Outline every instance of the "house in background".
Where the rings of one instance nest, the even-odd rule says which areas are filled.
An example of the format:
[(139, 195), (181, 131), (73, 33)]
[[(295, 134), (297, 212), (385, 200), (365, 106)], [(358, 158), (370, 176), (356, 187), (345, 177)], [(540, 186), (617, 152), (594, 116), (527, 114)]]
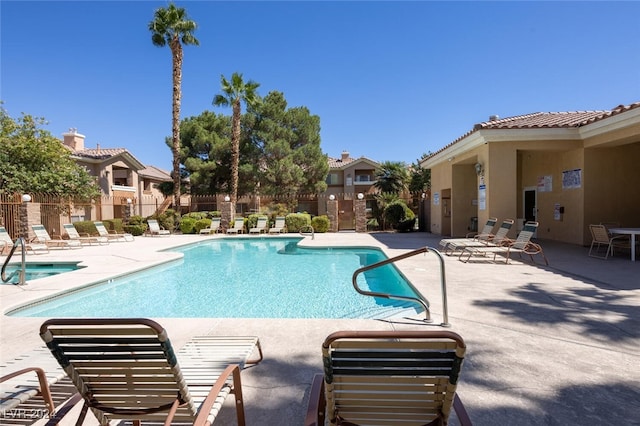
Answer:
[(540, 112), (501, 119), (493, 115), (488, 121), (477, 124), (467, 133), (420, 162), (421, 167), (431, 170), (431, 216), (430, 231), (443, 236), (465, 236), (474, 220), (483, 225), (489, 217), (514, 218), (521, 228), (523, 222), (533, 220), (539, 222), (537, 237), (587, 246), (591, 240), (589, 224), (605, 222), (616, 222), (627, 227), (640, 227), (640, 146), (640, 102), (627, 105), (620, 105), (610, 110), (567, 112)]
[[(376, 192), (374, 186), (376, 170), (380, 167), (379, 163), (365, 157), (355, 158), (350, 157), (349, 152), (343, 151), (340, 158), (336, 158), (328, 157), (329, 167), (329, 171), (326, 182), (328, 186), (324, 193), (326, 201), (332, 194), (338, 200), (339, 220), (339, 229), (343, 230), (355, 228), (355, 220), (353, 202), (358, 193), (367, 194)], [(326, 214), (326, 203), (321, 202), (318, 210), (319, 214)]]
[(102, 201), (98, 207), (101, 211), (90, 214), (86, 212), (76, 212), (75, 220), (93, 220), (97, 218), (103, 219), (123, 217), (126, 206), (130, 206), (130, 213), (148, 216), (152, 214), (162, 206), (165, 199), (164, 195), (155, 187), (158, 183), (172, 181), (169, 173), (153, 166), (148, 167), (143, 164), (125, 148), (103, 148), (98, 144), (93, 148), (85, 148), (85, 136), (79, 133), (76, 128), (71, 128), (68, 132), (63, 134), (63, 144), (71, 153), (71, 157), (80, 165), (84, 166), (92, 176), (96, 176), (96, 181), (103, 195)]

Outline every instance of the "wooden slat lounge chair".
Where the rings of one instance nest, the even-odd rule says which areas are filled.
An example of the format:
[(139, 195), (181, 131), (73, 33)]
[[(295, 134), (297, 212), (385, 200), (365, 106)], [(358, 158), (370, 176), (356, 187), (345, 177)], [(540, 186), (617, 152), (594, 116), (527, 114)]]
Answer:
[(409, 426), (446, 425), (453, 407), (461, 425), (470, 425), (471, 421), (456, 393), (459, 375), (466, 349), (464, 341), (458, 334), (448, 331), (342, 331), (329, 335), (322, 346), (324, 374), (315, 375), (311, 391), (309, 407), (304, 426), (325, 425), (325, 415), (329, 425), (404, 425)]
[(463, 247), (465, 243), (470, 243), (474, 241), (488, 241), (494, 237), (493, 229), (497, 223), (497, 218), (489, 218), (483, 228), (479, 233), (470, 233), (465, 236), (465, 238), (451, 238), (441, 239), (439, 243), (440, 250), (445, 253), (452, 252), (458, 250), (458, 247)]
[(82, 244), (90, 245), (95, 244), (101, 245), (105, 245), (109, 243), (108, 237), (98, 236), (92, 236), (88, 234), (80, 234), (72, 223), (68, 224), (63, 224), (63, 227), (69, 238), (69, 240), (78, 241)]
[(249, 233), (250, 234), (257, 234), (266, 233), (268, 225), (268, 218), (266, 217), (257, 217), (257, 222), (255, 227), (250, 228)]
[(244, 231), (244, 218), (235, 218), (234, 222), (233, 227), (227, 229), (226, 233), (229, 234), (242, 234)]
[(211, 219), (211, 223), (209, 227), (201, 229), (198, 234), (213, 234), (221, 232), (221, 218), (217, 217), (215, 217)]
[[(49, 350), (44, 346), (24, 354), (17, 358), (0, 364), (0, 393), (1, 397), (0, 408), (0, 424), (4, 424), (4, 420), (17, 419), (29, 415), (37, 419), (52, 415), (56, 409), (50, 387), (65, 378), (66, 374), (57, 362), (52, 358)], [(40, 408), (24, 409), (26, 405), (38, 407), (33, 401), (40, 398), (39, 404)]]
[(100, 236), (106, 238), (111, 242), (129, 242), (134, 241), (133, 235), (129, 233), (121, 233), (114, 230), (108, 230), (102, 221), (94, 221), (94, 225), (97, 231)]
[(59, 237), (54, 239), (50, 236), (48, 232), (44, 226), (40, 224), (31, 225), (32, 230), (35, 235), (33, 242), (44, 244), (50, 248), (76, 249), (82, 247), (80, 241), (74, 240), (65, 240)]
[(518, 253), (521, 258), (523, 253), (530, 256), (532, 263), (535, 263), (533, 256), (539, 254), (543, 257), (546, 265), (549, 264), (547, 259), (541, 246), (530, 241), (536, 231), (538, 226), (538, 222), (527, 222), (518, 236), (517, 240), (505, 239), (500, 246), (470, 247), (466, 247), (460, 255), (460, 260), (466, 263), (470, 260), (471, 256), (493, 254), (493, 260), (495, 261), (498, 254), (505, 256), (505, 263), (509, 263), (510, 257), (512, 253)]
[[(138, 424), (143, 421), (201, 425), (213, 423), (225, 399), (231, 393), (235, 394), (238, 425), (245, 425), (240, 373), (245, 364), (261, 362), (263, 356), (258, 337), (227, 337), (205, 336), (193, 338), (177, 354), (173, 349), (164, 328), (150, 319), (111, 318), (107, 319), (53, 319), (45, 321), (41, 326), (40, 335), (83, 397), (84, 403), (77, 424), (82, 424), (89, 408), (102, 426), (113, 420), (130, 420)], [(248, 359), (257, 350), (257, 359)]]
[(171, 232), (161, 227), (157, 220), (151, 219), (147, 219), (147, 223), (149, 227), (147, 231), (147, 235), (156, 236), (170, 236)]
[(269, 234), (275, 234), (285, 232), (286, 226), (286, 221), (285, 217), (276, 217), (275, 221), (274, 226), (269, 229)]

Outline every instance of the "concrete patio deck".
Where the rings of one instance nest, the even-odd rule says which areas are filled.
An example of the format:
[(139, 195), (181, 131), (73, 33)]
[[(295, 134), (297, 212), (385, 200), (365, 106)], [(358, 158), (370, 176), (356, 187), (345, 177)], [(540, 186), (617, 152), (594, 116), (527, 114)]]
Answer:
[[(462, 335), (468, 348), (458, 391), (475, 425), (525, 425), (640, 424), (640, 262), (631, 262), (627, 252), (605, 261), (588, 257), (586, 248), (542, 240), (542, 245), (551, 265), (533, 265), (516, 257), (510, 264), (495, 264), (483, 259), (464, 264), (455, 257), (445, 257), (450, 329)], [(385, 320), (232, 319), (218, 318), (184, 319), (154, 318), (166, 327), (175, 347), (181, 347), (193, 334), (256, 335), (261, 338), (265, 357), (263, 362), (242, 372), (247, 425), (301, 425), (304, 419), (312, 376), (322, 371), (320, 347), (325, 337), (333, 331), (349, 329), (395, 329), (438, 328), (443, 319), (438, 258), (431, 253), (399, 261), (397, 267), (431, 302), (433, 323), (427, 325), (413, 319), (397, 318)], [(36, 281), (24, 287), (1, 284), (0, 363), (42, 345), (37, 330), (44, 319), (11, 317), (4, 314), (11, 307), (67, 289), (168, 261), (177, 254), (158, 250), (218, 236), (173, 235), (169, 237), (136, 237), (135, 242), (86, 247), (79, 250), (57, 250), (45, 255), (29, 255), (28, 260), (81, 260), (88, 268)], [(440, 237), (427, 233), (374, 233), (368, 234), (338, 233), (334, 234), (316, 234), (315, 239), (305, 238), (304, 245), (380, 246), (390, 257), (424, 246), (437, 247)], [(229, 399), (215, 425), (235, 425), (233, 402)], [(458, 422), (452, 415), (451, 425)]]

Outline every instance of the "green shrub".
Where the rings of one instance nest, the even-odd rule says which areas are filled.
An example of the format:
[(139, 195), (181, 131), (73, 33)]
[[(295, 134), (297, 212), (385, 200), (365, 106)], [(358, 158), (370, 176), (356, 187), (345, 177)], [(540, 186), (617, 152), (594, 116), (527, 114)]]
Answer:
[(403, 200), (397, 200), (388, 204), (385, 208), (383, 213), (386, 223), (390, 225), (392, 228), (397, 229), (400, 223), (405, 221), (410, 220), (415, 218), (415, 215)]
[(80, 235), (86, 234), (93, 235), (98, 235), (98, 233), (94, 223), (91, 221), (79, 221), (73, 223), (74, 226)]
[(180, 229), (183, 234), (192, 234), (196, 233), (195, 226), (197, 219), (191, 217), (187, 217), (183, 216), (181, 219), (180, 224)]
[(330, 224), (329, 218), (325, 215), (320, 215), (322, 216), (317, 216), (313, 217), (311, 221), (311, 225), (314, 229), (315, 232), (320, 233), (325, 233), (329, 230)]
[(192, 218), (197, 220), (205, 218), (208, 216), (207, 212), (191, 212), (182, 216), (182, 219), (186, 218), (184, 217)]
[(288, 232), (298, 232), (305, 226), (311, 225), (311, 215), (307, 213), (291, 213), (286, 216), (285, 221)]
[(199, 233), (202, 229), (209, 228), (212, 222), (212, 220), (208, 218), (204, 218), (197, 220), (194, 225), (194, 227), (195, 233)]
[(398, 232), (410, 232), (414, 230), (416, 219), (414, 216), (413, 218), (404, 220), (398, 223), (397, 228)]
[(144, 223), (138, 224), (131, 224), (131, 223), (127, 225), (123, 225), (123, 231), (130, 234), (134, 236), (138, 236), (143, 235), (144, 231), (146, 231), (147, 227)]
[(129, 225), (143, 225), (144, 223), (144, 219), (142, 216), (138, 215), (132, 215), (129, 220)]
[(169, 209), (163, 213), (158, 215), (155, 214), (148, 217), (147, 219), (154, 219), (158, 221), (159, 225), (163, 228), (167, 230), (172, 231), (179, 225), (180, 220), (180, 216), (175, 210)]

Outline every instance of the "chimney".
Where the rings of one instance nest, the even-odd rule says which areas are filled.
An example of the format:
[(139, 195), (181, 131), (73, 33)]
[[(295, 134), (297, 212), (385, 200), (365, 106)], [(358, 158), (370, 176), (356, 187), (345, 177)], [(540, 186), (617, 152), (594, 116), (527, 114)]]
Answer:
[(63, 144), (69, 147), (75, 151), (80, 151), (84, 150), (84, 144), (85, 136), (78, 133), (76, 128), (70, 128), (68, 132), (63, 134), (64, 139)]
[(342, 151), (341, 157), (341, 161), (346, 161), (349, 157), (349, 152), (347, 151)]

